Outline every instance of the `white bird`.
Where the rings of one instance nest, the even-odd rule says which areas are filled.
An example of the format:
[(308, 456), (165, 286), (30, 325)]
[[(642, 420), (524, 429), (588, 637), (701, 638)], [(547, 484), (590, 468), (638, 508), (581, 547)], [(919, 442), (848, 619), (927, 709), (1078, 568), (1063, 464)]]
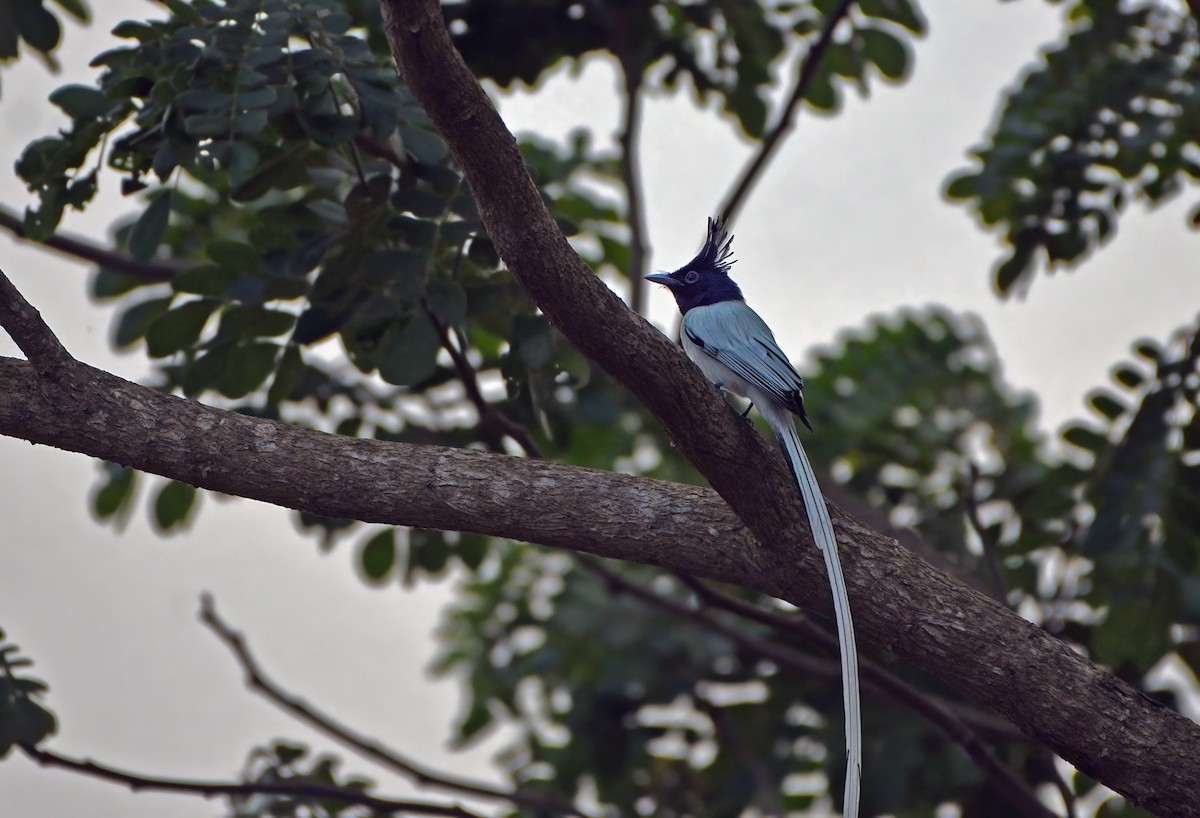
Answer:
[(675, 272), (650, 274), (646, 279), (669, 287), (682, 313), (681, 344), (686, 354), (717, 387), (749, 399), (770, 425), (796, 479), (816, 544), (823, 555), (832, 593), (841, 656), (847, 756), (843, 816), (857, 818), (860, 797), (862, 754), (860, 701), (857, 655), (851, 611), (833, 530), (824, 498), (795, 428), (793, 414), (812, 430), (803, 405), (803, 381), (780, 349), (768, 325), (745, 302), (739, 287), (729, 276), (732, 237), (727, 232), (722, 221), (709, 218), (707, 238), (698, 256)]

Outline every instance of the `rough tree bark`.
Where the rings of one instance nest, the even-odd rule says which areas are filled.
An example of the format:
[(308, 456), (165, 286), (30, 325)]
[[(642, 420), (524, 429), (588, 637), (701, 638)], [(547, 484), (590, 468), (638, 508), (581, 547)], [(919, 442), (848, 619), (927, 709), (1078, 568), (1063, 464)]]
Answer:
[[(401, 69), (463, 166), (495, 245), (534, 299), (569, 339), (643, 400), (719, 492), (501, 455), (350, 439), (222, 411), (136, 385), (69, 359), (10, 287), (0, 289), (0, 321), (33, 363), (0, 358), (0, 434), (92, 455), (211, 489), (329, 516), (497, 535), (651, 564), (743, 585), (822, 613), (830, 609), (823, 569), (782, 459), (732, 411), (673, 344), (623, 305), (573, 253), (544, 208), (509, 134), (448, 39), (435, 0), (383, 1), (388, 34)], [(897, 654), (1000, 713), (1084, 771), (1161, 816), (1200, 816), (1200, 727), (1131, 688), (1007, 609), (937, 571), (886, 537), (833, 508), (833, 517), (862, 637)]]
[[(747, 425), (742, 423), (673, 344), (627, 308), (579, 259), (555, 225), (526, 170), (511, 134), (451, 43), (436, 0), (381, 0), (386, 33), (402, 76), (446, 140), (472, 188), (484, 222), (504, 260), (551, 321), (581, 350), (626, 386), (660, 419), (673, 439), (762, 544), (757, 559), (781, 597), (802, 606), (826, 610), (827, 594), (811, 559), (794, 546), (808, 539), (803, 514), (779, 459)], [(938, 572), (889, 541), (858, 544), (839, 532), (847, 580), (862, 634), (993, 707), (1081, 769), (1151, 810), (1170, 816), (1200, 815), (1199, 727), (1134, 690), (1048, 634)], [(891, 619), (879, 601), (885, 597), (904, 608), (899, 620)]]

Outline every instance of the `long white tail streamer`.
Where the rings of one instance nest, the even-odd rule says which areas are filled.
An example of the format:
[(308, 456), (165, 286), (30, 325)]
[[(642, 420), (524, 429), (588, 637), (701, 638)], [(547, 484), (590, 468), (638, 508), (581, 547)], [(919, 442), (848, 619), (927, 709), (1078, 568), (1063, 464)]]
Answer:
[(784, 453), (790, 463), (802, 497), (815, 541), (824, 559), (832, 594), (840, 648), (847, 752), (847, 763), (843, 810), (844, 818), (857, 818), (861, 786), (862, 750), (860, 701), (857, 654), (851, 610), (831, 520), (818, 482), (803, 448), (790, 413), (766, 411), (764, 415), (771, 426)]

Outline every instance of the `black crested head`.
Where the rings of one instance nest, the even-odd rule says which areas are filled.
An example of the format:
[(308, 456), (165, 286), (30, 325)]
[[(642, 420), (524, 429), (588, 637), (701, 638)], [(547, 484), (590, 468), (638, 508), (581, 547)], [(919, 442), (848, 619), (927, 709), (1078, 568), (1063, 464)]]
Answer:
[(729, 276), (728, 272), (733, 263), (731, 246), (733, 237), (729, 234), (723, 220), (710, 217), (705, 241), (699, 253), (686, 265), (673, 272), (648, 275), (647, 279), (669, 287), (682, 313), (694, 308), (729, 301), (744, 301), (741, 291)]

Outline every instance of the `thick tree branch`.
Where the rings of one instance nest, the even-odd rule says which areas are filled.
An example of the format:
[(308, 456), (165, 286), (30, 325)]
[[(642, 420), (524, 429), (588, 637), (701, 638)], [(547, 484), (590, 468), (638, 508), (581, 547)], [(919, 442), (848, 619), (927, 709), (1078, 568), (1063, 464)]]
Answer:
[(0, 269), (0, 325), (22, 351), (39, 374), (48, 376), (75, 362), (35, 308), (27, 302)]
[(807, 92), (822, 60), (832, 41), (834, 32), (841, 21), (849, 12), (853, 0), (841, 0), (827, 16), (818, 35), (801, 60), (795, 84), (775, 124), (764, 137), (756, 154), (745, 166), (720, 209), (721, 217), (732, 225), (748, 195), (758, 181), (786, 135), (793, 128), (797, 109)]
[(139, 261), (131, 256), (96, 244), (86, 239), (62, 234), (54, 234), (43, 242), (35, 242), (28, 238), (22, 218), (10, 209), (0, 204), (0, 226), (17, 238), (33, 242), (71, 257), (96, 264), (104, 268), (148, 281), (161, 282), (169, 281), (180, 272), (188, 268), (188, 264), (175, 261)]
[(430, 772), (396, 752), (358, 734), (279, 687), (264, 674), (241, 635), (220, 619), (211, 598), (206, 594), (201, 601), (200, 619), (233, 654), (245, 674), (247, 687), (260, 694), (293, 717), (335, 740), (355, 752), (386, 768), (412, 779), (417, 784), (466, 794), (474, 797), (505, 801), (538, 812), (548, 811), (564, 815), (579, 815), (573, 805), (537, 793), (501, 789), (470, 780)]
[[(734, 562), (754, 576), (752, 587), (806, 608), (829, 611), (829, 596), (807, 523), (782, 459), (729, 408), (675, 345), (635, 315), (588, 269), (559, 231), (528, 174), (515, 141), (449, 39), (437, 0), (381, 0), (385, 31), (402, 75), (445, 139), (472, 188), (483, 221), (502, 257), (533, 299), (576, 348), (605, 368), (657, 416), (679, 448), (698, 468), (757, 538)], [(1081, 770), (1113, 787), (1143, 807), (1173, 816), (1200, 815), (1195, 793), (1200, 784), (1200, 729), (1075, 653), (1070, 647), (978, 593), (959, 584), (835, 509), (834, 517), (847, 581), (862, 635), (1009, 717), (1036, 741), (1045, 743)], [(645, 561), (671, 561), (695, 544), (676, 536), (671, 555), (640, 549), (628, 557)], [(590, 501), (583, 504), (594, 518), (605, 513)], [(719, 573), (710, 563), (699, 572), (706, 577)], [(726, 547), (721, 562), (732, 568)], [(544, 504), (532, 514), (545, 516)]]
[[(213, 408), (160, 393), (76, 362), (63, 382), (45, 384), (28, 363), (0, 357), (0, 434), (90, 455), (226, 493), (329, 516), (501, 536), (639, 562), (737, 584), (777, 596), (799, 596), (799, 585), (823, 586), (821, 575), (795, 569), (781, 576), (764, 572), (754, 540), (723, 502), (711, 490), (503, 455), (347, 438)], [(1174, 758), (1164, 776), (1194, 775), (1197, 756), (1183, 755), (1195, 743), (1195, 725), (1130, 689), (1019, 618), (975, 593), (956, 630), (1014, 646), (1015, 654), (997, 662), (965, 654), (946, 677), (959, 689), (996, 688), (984, 701), (1043, 703), (1069, 724), (1050, 726), (1076, 736), (1075, 754), (1090, 754), (1093, 742), (1108, 738), (1131, 764), (1166, 746)], [(950, 579), (933, 574), (887, 539), (833, 509), (840, 541), (857, 554), (893, 554), (888, 565), (864, 561), (880, 584), (870, 607), (872, 619), (893, 623), (894, 644), (940, 637), (936, 615), (917, 601), (961, 593)], [(1023, 708), (1008, 703), (1012, 718), (1039, 741)], [(1192, 802), (1169, 815), (1196, 814)], [(1014, 664), (1020, 670), (1021, 688), (1012, 684)]]
[(445, 805), (426, 802), (375, 797), (356, 790), (304, 781), (256, 782), (235, 783), (152, 777), (120, 770), (88, 760), (76, 760), (48, 751), (22, 745), (21, 750), (32, 760), (43, 766), (58, 768), (124, 785), (135, 791), (153, 791), (189, 794), (205, 797), (246, 797), (258, 795), (273, 795), (314, 802), (337, 802), (366, 807), (376, 814), (385, 815), (404, 814), (443, 816), (450, 818), (482, 818), (477, 814), (457, 805)]

